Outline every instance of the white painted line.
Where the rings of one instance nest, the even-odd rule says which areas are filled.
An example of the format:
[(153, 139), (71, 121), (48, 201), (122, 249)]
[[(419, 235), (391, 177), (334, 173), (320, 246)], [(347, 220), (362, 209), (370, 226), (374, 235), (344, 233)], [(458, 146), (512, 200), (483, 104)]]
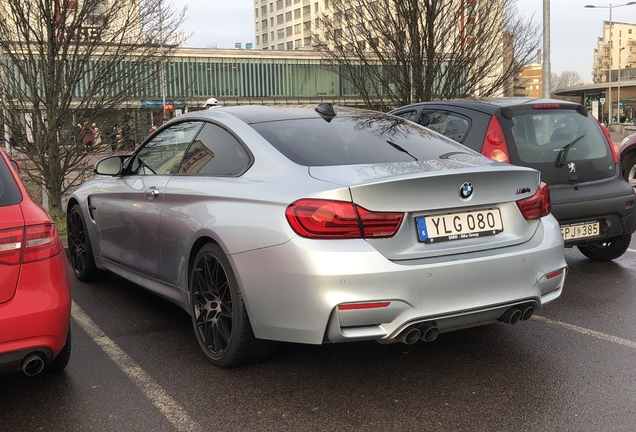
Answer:
[(631, 252), (635, 252), (636, 254), (636, 249), (634, 249), (628, 248), (627, 251)]
[(536, 315), (533, 315), (532, 319), (536, 319), (543, 322), (550, 324), (561, 326), (567, 329), (589, 336), (595, 337), (595, 338), (615, 343), (632, 348), (636, 349), (636, 342), (630, 340), (617, 337), (570, 324), (565, 323), (558, 321), (554, 321), (544, 317)]
[(168, 395), (164, 389), (95, 324), (73, 300), (72, 305), (72, 315), (75, 320), (91, 338), (118, 366), (175, 427), (179, 431), (189, 432), (203, 430), (197, 423), (190, 418), (185, 410), (174, 400)]

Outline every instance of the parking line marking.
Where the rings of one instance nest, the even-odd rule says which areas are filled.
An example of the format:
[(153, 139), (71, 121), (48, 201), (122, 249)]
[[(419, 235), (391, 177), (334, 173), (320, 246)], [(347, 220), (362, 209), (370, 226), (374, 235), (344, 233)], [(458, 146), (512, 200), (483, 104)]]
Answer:
[(549, 324), (558, 325), (570, 330), (599, 339), (615, 343), (632, 348), (636, 349), (636, 342), (629, 340), (588, 329), (574, 325), (558, 321), (551, 320), (542, 316), (534, 315), (532, 318)]
[(203, 430), (196, 422), (191, 419), (187, 413), (175, 400), (171, 398), (161, 386), (96, 325), (94, 321), (73, 301), (72, 306), (72, 315), (75, 320), (89, 336), (118, 366), (162, 413), (178, 431), (190, 432)]
[(628, 248), (627, 251), (632, 252), (636, 252), (636, 249), (634, 249)]

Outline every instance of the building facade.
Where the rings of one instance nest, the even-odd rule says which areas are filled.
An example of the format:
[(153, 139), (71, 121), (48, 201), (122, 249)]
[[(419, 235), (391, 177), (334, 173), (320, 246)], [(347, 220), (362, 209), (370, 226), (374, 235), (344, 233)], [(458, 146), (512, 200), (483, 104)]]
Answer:
[[(597, 39), (597, 47), (594, 51), (594, 58), (592, 75), (594, 83), (614, 82), (618, 81), (620, 72), (620, 80), (632, 79), (636, 78), (636, 42), (636, 24), (632, 24), (617, 22), (612, 22), (611, 29), (609, 20), (603, 23), (603, 36)], [(609, 78), (611, 72), (611, 81)]]
[(329, 0), (254, 0), (255, 38), (255, 48), (263, 50), (274, 50), (281, 51), (288, 50), (311, 49), (312, 30), (317, 28), (320, 15), (329, 7)]

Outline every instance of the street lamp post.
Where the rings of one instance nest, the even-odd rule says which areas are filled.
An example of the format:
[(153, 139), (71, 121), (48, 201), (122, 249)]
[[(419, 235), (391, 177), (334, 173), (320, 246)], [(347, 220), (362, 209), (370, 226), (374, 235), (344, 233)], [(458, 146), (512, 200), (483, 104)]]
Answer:
[[(608, 115), (609, 113), (608, 123), (611, 123), (613, 118), (612, 115), (612, 74), (611, 76), (612, 68), (611, 62), (612, 58), (613, 47), (612, 38), (613, 29), (612, 16), (612, 9), (614, 8), (626, 6), (635, 5), (636, 1), (630, 1), (630, 2), (618, 5), (614, 5), (611, 3), (608, 5), (584, 5), (585, 8), (609, 8), (609, 40), (610, 60), (610, 64), (608, 78)], [(617, 106), (620, 108), (620, 98)], [(620, 49), (619, 51), (619, 63), (620, 61)], [(620, 75), (620, 69), (619, 72)]]
[(618, 53), (618, 69), (617, 90), (617, 110), (618, 112), (617, 117), (620, 124), (621, 119), (621, 115), (620, 96), (620, 92), (621, 70), (621, 54), (625, 47), (620, 47)]

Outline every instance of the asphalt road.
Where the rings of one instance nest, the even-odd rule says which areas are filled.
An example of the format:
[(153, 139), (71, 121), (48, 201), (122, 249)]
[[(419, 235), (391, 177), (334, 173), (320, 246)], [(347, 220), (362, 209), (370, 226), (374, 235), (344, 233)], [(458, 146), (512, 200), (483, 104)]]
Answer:
[(631, 251), (612, 264), (589, 261), (575, 249), (566, 251), (570, 271), (562, 298), (540, 310), (532, 319), (512, 326), (500, 323), (441, 335), (432, 343), (381, 345), (374, 342), (317, 346), (282, 344), (276, 355), (266, 363), (229, 370), (216, 369), (201, 355), (186, 312), (117, 277), (101, 283), (85, 284), (74, 280), (73, 347), (71, 362), (64, 373), (29, 378), (19, 374), (0, 376), (0, 431), (170, 431), (174, 430), (251, 431), (636, 431), (636, 240)]

